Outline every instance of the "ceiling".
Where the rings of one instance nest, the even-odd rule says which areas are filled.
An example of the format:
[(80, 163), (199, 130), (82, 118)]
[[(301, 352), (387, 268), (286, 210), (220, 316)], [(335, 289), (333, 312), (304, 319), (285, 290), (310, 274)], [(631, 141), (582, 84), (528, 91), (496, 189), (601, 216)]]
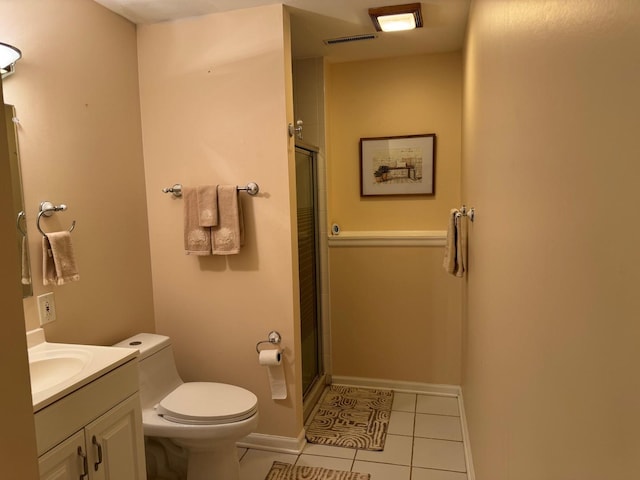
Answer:
[(325, 45), (322, 40), (363, 34), (376, 33), (368, 14), (368, 9), (388, 5), (410, 3), (410, 0), (288, 0), (277, 1), (271, 0), (94, 0), (97, 2), (137, 24), (154, 23), (207, 14), (278, 3), (287, 5), (291, 13), (292, 48), (294, 58), (325, 57), (331, 62), (343, 62), (396, 56), (455, 51), (462, 48), (466, 26), (470, 0), (425, 0), (421, 2), (424, 27), (413, 31), (388, 33), (379, 32), (377, 38), (371, 40)]

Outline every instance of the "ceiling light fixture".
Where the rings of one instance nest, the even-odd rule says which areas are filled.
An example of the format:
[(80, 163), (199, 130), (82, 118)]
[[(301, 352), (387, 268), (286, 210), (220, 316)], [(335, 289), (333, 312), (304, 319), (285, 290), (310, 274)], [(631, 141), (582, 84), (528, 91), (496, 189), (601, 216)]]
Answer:
[(15, 69), (15, 62), (20, 59), (22, 55), (20, 50), (8, 44), (0, 42), (0, 69), (1, 77), (4, 78), (14, 73)]
[(377, 31), (387, 32), (409, 30), (422, 27), (421, 3), (413, 3), (400, 5), (375, 8), (371, 8), (368, 12)]

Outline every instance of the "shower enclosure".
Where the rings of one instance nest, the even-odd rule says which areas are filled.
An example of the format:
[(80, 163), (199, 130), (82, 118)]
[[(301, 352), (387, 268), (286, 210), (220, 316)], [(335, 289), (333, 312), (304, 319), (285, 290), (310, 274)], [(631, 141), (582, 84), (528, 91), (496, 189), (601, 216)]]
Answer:
[(297, 200), (298, 243), (300, 303), (301, 326), (303, 395), (306, 396), (323, 374), (322, 361), (320, 314), (320, 306), (318, 250), (317, 184), (315, 154), (312, 150), (296, 146), (295, 153)]

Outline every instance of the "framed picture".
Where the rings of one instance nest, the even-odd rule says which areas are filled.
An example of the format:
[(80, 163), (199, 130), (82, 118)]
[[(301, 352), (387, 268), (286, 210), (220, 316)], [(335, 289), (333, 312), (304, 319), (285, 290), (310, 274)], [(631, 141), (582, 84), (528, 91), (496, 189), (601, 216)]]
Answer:
[(433, 195), (435, 191), (435, 168), (436, 134), (423, 134), (417, 135), (370, 138), (360, 138), (360, 196), (395, 195)]

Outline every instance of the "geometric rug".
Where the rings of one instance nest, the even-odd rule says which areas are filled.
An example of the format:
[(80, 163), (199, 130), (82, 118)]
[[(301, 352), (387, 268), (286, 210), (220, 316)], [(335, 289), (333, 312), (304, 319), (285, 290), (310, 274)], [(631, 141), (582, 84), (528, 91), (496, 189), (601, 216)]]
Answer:
[(378, 451), (383, 450), (386, 437), (393, 399), (393, 391), (389, 390), (368, 389), (331, 385), (319, 403), (319, 407), (306, 431), (306, 438), (310, 443)]
[(295, 467), (292, 465), (275, 461), (272, 466), (265, 480), (370, 480), (370, 475), (352, 472), (339, 471), (318, 467), (313, 467), (301, 466)]

